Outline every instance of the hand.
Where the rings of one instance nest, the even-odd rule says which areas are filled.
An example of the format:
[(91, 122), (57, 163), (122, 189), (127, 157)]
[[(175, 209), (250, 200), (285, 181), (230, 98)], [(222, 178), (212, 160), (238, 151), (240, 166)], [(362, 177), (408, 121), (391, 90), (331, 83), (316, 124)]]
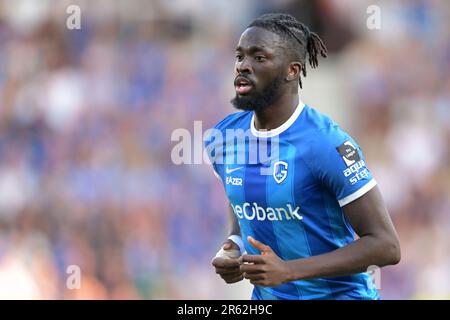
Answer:
[(276, 286), (290, 281), (291, 271), (287, 263), (277, 256), (270, 247), (256, 240), (249, 236), (248, 241), (253, 247), (261, 251), (261, 255), (242, 255), (241, 260), (245, 263), (240, 265), (240, 270), (245, 278), (249, 280), (253, 285), (266, 286)]
[[(216, 273), (220, 275), (225, 282), (229, 284), (238, 282), (243, 280), (243, 275), (240, 269), (240, 260), (237, 258), (228, 258), (216, 257), (212, 260), (212, 264), (215, 268)], [(239, 250), (239, 246), (232, 241), (228, 239), (224, 243), (222, 247), (223, 250)]]

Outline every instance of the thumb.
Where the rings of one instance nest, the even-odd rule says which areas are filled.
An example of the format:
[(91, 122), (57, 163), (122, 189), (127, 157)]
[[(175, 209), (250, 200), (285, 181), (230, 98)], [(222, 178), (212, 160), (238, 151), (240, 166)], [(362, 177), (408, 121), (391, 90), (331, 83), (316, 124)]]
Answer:
[(252, 246), (262, 252), (260, 253), (263, 254), (267, 254), (272, 252), (272, 250), (270, 247), (255, 239), (250, 236), (247, 237), (248, 241)]
[(232, 247), (231, 243), (229, 242), (225, 242), (222, 247), (224, 250), (230, 250)]
[(230, 240), (226, 240), (223, 245), (222, 248), (224, 250), (233, 250), (231, 249), (239, 250), (239, 248), (234, 242)]

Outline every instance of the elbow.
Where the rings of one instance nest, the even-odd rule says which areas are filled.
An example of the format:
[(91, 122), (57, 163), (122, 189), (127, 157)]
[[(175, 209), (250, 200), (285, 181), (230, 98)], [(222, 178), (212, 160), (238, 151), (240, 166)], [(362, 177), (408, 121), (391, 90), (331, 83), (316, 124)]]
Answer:
[(384, 265), (395, 265), (399, 263), (401, 259), (401, 254), (400, 243), (398, 238), (395, 234), (395, 236), (391, 236), (383, 241), (382, 251), (384, 252)]
[(401, 251), (399, 242), (397, 240), (397, 242), (390, 245), (390, 256), (389, 265), (395, 265), (399, 263), (401, 259)]

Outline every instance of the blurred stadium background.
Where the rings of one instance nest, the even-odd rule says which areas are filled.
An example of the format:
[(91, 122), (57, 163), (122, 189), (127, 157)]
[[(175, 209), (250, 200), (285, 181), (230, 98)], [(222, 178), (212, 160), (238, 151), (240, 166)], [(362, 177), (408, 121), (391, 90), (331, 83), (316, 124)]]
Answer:
[[(354, 136), (363, 149), (369, 165), (380, 185), (401, 239), (403, 257), (400, 264), (382, 270), (381, 293), (384, 299), (450, 299), (450, 4), (447, 0), (377, 1), (322, 0), (318, 1), (244, 1), (236, 0), (110, 1), (2, 0), (0, 4), (0, 298), (41, 299), (249, 299), (251, 287), (245, 282), (227, 287), (214, 273), (209, 262), (224, 239), (226, 226), (226, 199), (221, 186), (206, 165), (174, 166), (171, 161), (171, 132), (177, 128), (193, 129), (193, 120), (202, 120), (205, 129), (233, 111), (229, 101), (233, 94), (234, 47), (244, 27), (260, 14), (272, 11), (289, 12), (318, 32), (331, 52), (330, 57), (321, 61), (318, 69), (308, 71), (301, 97), (306, 103), (330, 115)], [(81, 7), (81, 30), (68, 30), (66, 7), (72, 3)], [(82, 271), (81, 290), (66, 289), (68, 265), (79, 265)], [(366, 8), (372, 4), (381, 7), (381, 30), (368, 30)]]

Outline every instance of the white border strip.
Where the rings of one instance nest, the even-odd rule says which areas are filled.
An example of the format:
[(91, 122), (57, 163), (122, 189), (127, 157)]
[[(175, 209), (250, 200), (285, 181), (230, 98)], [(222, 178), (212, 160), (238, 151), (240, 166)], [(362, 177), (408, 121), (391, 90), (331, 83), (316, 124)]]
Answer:
[(217, 173), (213, 166), (211, 165), (212, 170), (216, 178), (218, 178), (221, 182), (222, 180), (221, 176)]
[(239, 247), (241, 255), (245, 252), (245, 247), (242, 239), (241, 236), (237, 235), (232, 235), (228, 237), (228, 239), (234, 242)]
[(340, 200), (338, 200), (340, 207), (342, 207), (355, 200), (359, 198), (369, 191), (375, 186), (378, 184), (375, 180), (376, 179), (371, 179), (371, 180), (358, 190)]
[(212, 162), (208, 164), (208, 168), (209, 166), (210, 168), (214, 174), (215, 177), (221, 181), (222, 181), (222, 178), (221, 177), (215, 169), (213, 164), (212, 163)]
[(255, 124), (255, 116), (254, 112), (252, 117), (250, 125), (251, 131), (254, 136), (264, 138), (268, 138), (273, 137), (280, 134), (289, 128), (296, 120), (301, 113), (305, 105), (300, 99), (299, 103), (294, 112), (286, 122), (285, 122), (280, 126), (274, 129), (270, 130), (262, 130), (260, 131), (256, 129)]

